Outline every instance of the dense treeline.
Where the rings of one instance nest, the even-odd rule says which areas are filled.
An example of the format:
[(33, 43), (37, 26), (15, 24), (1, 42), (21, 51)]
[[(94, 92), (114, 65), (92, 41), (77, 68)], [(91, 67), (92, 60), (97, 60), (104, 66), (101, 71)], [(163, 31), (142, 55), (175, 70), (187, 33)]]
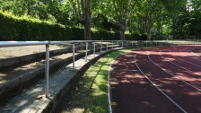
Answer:
[[(201, 17), (201, 0), (170, 0), (166, 1), (162, 0), (96, 0), (24, 0), (4, 0), (0, 1), (1, 19), (1, 28), (0, 30), (1, 40), (60, 40), (83, 39), (145, 39), (145, 35), (147, 40), (156, 39), (165, 39), (164, 35), (171, 35), (175, 38), (190, 38), (194, 37), (199, 38), (201, 31), (201, 25), (200, 21)], [(8, 12), (18, 17), (28, 17), (25, 19), (21, 19), (15, 18), (12, 20), (12, 16), (2, 15)], [(32, 21), (34, 20), (41, 20), (39, 21)]]

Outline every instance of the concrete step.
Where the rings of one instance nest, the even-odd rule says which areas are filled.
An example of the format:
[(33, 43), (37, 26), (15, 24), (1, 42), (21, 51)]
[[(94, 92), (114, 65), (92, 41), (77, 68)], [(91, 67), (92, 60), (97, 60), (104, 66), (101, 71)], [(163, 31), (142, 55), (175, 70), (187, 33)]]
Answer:
[[(8, 52), (11, 52), (11, 54), (7, 53), (8, 54), (2, 53), (0, 54), (2, 54), (0, 58), (0, 69), (10, 68), (11, 67), (13, 68), (28, 64), (34, 62), (41, 61), (39, 60), (45, 59), (46, 51), (45, 53), (45, 47), (43, 47), (44, 49), (42, 50), (29, 50), (32, 52), (25, 53), (21, 53), (23, 52), (23, 49), (28, 49), (22, 46), (22, 50), (21, 50), (22, 52), (19, 52), (19, 49), (17, 54), (13, 52), (14, 55), (12, 55), (12, 51), (18, 51), (16, 50), (14, 49), (18, 49), (19, 48), (13, 48), (7, 49), (9, 48), (2, 48), (8, 50)], [(50, 51), (50, 57), (51, 57), (67, 53), (71, 53), (72, 51), (72, 49), (70, 45), (66, 45), (59, 48), (55, 45), (54, 45)], [(36, 46), (36, 49), (41, 49), (42, 47), (40, 46)], [(13, 49), (15, 50), (10, 51), (12, 50), (9, 49)], [(2, 49), (1, 47), (0, 51)], [(34, 49), (33, 47), (32, 49)], [(25, 51), (27, 52), (27, 50)], [(9, 56), (10, 55), (12, 56)]]
[[(23, 91), (30, 87), (39, 80), (45, 78), (45, 56), (41, 57), (40, 53), (39, 52), (37, 56), (40, 56), (40, 60), (34, 61), (36, 60), (31, 60), (30, 62), (25, 64), (23, 63), (22, 62), (21, 66), (14, 64), (12, 64), (17, 66), (12, 66), (5, 68), (0, 68), (0, 72), (1, 76), (0, 81), (0, 105), (2, 105), (11, 99), (13, 96), (17, 95)], [(61, 48), (63, 49), (59, 49), (53, 50), (49, 53), (52, 54), (50, 58), (50, 73), (53, 73), (61, 68), (66, 65), (72, 63), (73, 60), (72, 53), (69, 53), (71, 49), (71, 48), (66, 49)], [(79, 59), (85, 56), (85, 51), (83, 47), (84, 43), (82, 46), (80, 43), (80, 45), (76, 47), (77, 52), (75, 54), (75, 60)], [(35, 57), (36, 53), (35, 55), (31, 54), (32, 55), (26, 55), (20, 56), (21, 58), (30, 57)], [(113, 47), (110, 46), (106, 47), (107, 46), (103, 46), (102, 50), (107, 50)], [(93, 53), (92, 46), (90, 46), (88, 47), (92, 50), (88, 50), (88, 55)], [(98, 48), (97, 46), (96, 51), (100, 51), (100, 47)], [(18, 57), (15, 57), (11, 59), (15, 59), (14, 58), (18, 59)], [(112, 45), (116, 47), (118, 45)], [(28, 58), (27, 58), (25, 59), (30, 59)]]
[(97, 54), (95, 55), (92, 54), (87, 57), (88, 61), (86, 62), (85, 58), (81, 58), (75, 62), (75, 66), (77, 68), (74, 70), (72, 69), (73, 65), (72, 63), (60, 69), (56, 72), (51, 75), (49, 81), (49, 95), (47, 99), (44, 95), (44, 90), (46, 81), (43, 79), (37, 82), (33, 85), (17, 95), (11, 99), (6, 103), (0, 107), (0, 113), (15, 113), (13, 112), (20, 113), (32, 113), (53, 112), (58, 103), (64, 94), (65, 93), (71, 88), (72, 84), (76, 82), (77, 78), (81, 76), (87, 70), (89, 66), (93, 63), (100, 57), (105, 54), (115, 50), (110, 50), (106, 52), (95, 53)]
[[(39, 60), (41, 61), (31, 63), (21, 66), (13, 68), (9, 68), (2, 70), (1, 71), (1, 76), (5, 76), (4, 78), (0, 78), (3, 79), (0, 83), (0, 105), (3, 104), (12, 97), (17, 94), (29, 87), (36, 82), (41, 79), (45, 77), (45, 60)], [(72, 55), (72, 53), (67, 53), (65, 54), (64, 54), (56, 56), (50, 58), (50, 73), (52, 73), (56, 71), (62, 67), (66, 65), (71, 63), (73, 58)], [(75, 56), (75, 60), (79, 59), (85, 56), (85, 53), (83, 52), (79, 53), (76, 53)], [(88, 50), (88, 54), (90, 54), (92, 53), (91, 49), (89, 52)]]

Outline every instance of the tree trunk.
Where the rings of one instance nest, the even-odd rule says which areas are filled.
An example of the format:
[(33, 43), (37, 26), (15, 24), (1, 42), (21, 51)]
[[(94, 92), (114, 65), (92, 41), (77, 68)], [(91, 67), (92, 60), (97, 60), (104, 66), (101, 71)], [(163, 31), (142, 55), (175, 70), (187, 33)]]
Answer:
[(90, 30), (91, 28), (90, 23), (90, 19), (89, 18), (85, 18), (84, 32), (84, 36), (85, 40), (90, 40), (91, 38), (91, 34)]
[(91, 15), (90, 12), (90, 8), (91, 0), (87, 0), (87, 3), (85, 7), (84, 16), (85, 23), (84, 24), (84, 36), (85, 40), (90, 40), (91, 38), (91, 33), (90, 29), (91, 31), (90, 20)]
[(121, 40), (125, 40), (125, 30), (124, 26), (121, 26), (120, 33), (120, 38)]
[(147, 31), (147, 40), (151, 40), (151, 27), (149, 27)]

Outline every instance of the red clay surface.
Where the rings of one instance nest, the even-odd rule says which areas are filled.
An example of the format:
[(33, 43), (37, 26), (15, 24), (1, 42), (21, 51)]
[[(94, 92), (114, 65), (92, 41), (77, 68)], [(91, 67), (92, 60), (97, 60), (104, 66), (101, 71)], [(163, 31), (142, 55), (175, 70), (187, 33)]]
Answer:
[[(134, 50), (118, 57), (113, 63), (112, 65), (110, 85), (111, 85), (111, 94), (112, 102), (117, 104), (113, 106), (113, 112), (116, 113), (183, 113), (201, 113), (201, 57), (198, 56), (201, 55), (200, 49), (201, 45), (185, 45), (181, 46), (175, 46), (167, 47), (153, 48), (138, 50)], [(193, 50), (196, 50), (196, 52), (192, 53)]]

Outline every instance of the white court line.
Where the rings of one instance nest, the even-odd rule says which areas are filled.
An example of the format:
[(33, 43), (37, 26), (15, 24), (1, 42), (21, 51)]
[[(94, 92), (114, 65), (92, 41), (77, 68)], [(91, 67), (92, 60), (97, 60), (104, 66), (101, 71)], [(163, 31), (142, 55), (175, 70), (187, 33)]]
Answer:
[[(169, 53), (174, 57), (179, 59), (189, 64), (193, 65), (197, 67), (200, 67), (201, 69), (201, 66), (197, 64), (195, 64), (183, 59), (174, 55), (173, 54), (171, 51)], [(174, 46), (174, 48), (175, 48), (175, 47)]]
[[(169, 60), (167, 60), (168, 62), (174, 65), (186, 70), (190, 72), (192, 72), (192, 71), (182, 66), (172, 62)], [(161, 55), (161, 50), (159, 53), (161, 57), (161, 58), (165, 59), (165, 57)]]
[(108, 104), (109, 112), (109, 113), (113, 113), (112, 108), (111, 98), (111, 94), (110, 87), (111, 89), (110, 84), (110, 80), (111, 68), (114, 61), (121, 55), (125, 55), (126, 53), (122, 54), (120, 54), (120, 55), (115, 57), (114, 59), (110, 64), (108, 71), (108, 81), (107, 86), (108, 84), (108, 90), (107, 88), (108, 92), (108, 103), (109, 105)]
[(150, 79), (149, 78), (141, 69), (138, 65), (137, 63), (136, 56), (137, 58), (137, 53), (134, 57), (135, 64), (139, 70), (150, 83), (158, 89), (156, 90), (158, 90), (167, 98), (175, 105), (184, 113), (187, 113), (187, 111), (185, 110), (178, 104), (170, 97), (157, 86), (154, 82)]
[[(190, 50), (188, 51), (196, 57), (196, 55), (199, 59), (200, 56), (199, 55), (194, 53), (194, 51), (193, 53), (191, 48)], [(182, 52), (180, 48), (179, 50), (180, 54), (184, 55), (182, 56), (188, 56), (183, 53)], [(201, 60), (197, 59), (193, 59), (200, 62)]]
[(149, 60), (155, 65), (162, 70), (172, 76), (186, 84), (199, 91), (200, 93), (201, 91), (201, 89), (200, 89), (193, 85), (188, 82), (187, 82), (180, 78), (168, 72), (164, 69), (155, 63), (149, 56), (150, 52), (149, 52), (147, 56), (148, 56)]
[[(199, 57), (201, 56), (197, 54), (191, 50), (190, 51), (191, 53)], [(201, 61), (201, 60), (199, 60), (197, 61)]]
[(108, 84), (107, 82), (108, 86), (108, 102), (109, 106), (108, 104), (109, 112), (110, 113), (112, 113), (112, 106), (111, 103), (112, 105), (111, 100), (111, 96), (110, 87), (111, 89), (110, 84), (110, 77), (111, 67), (113, 63), (117, 57), (110, 63), (110, 65), (108, 71)]
[(201, 69), (201, 66), (197, 64), (195, 64), (183, 59), (172, 54), (172, 52), (169, 53), (174, 57), (179, 59), (189, 64), (193, 65), (197, 67), (200, 67)]
[(130, 70), (122, 69), (120, 70), (111, 70), (114, 72), (123, 72), (121, 71), (128, 72), (134, 72), (138, 70)]

